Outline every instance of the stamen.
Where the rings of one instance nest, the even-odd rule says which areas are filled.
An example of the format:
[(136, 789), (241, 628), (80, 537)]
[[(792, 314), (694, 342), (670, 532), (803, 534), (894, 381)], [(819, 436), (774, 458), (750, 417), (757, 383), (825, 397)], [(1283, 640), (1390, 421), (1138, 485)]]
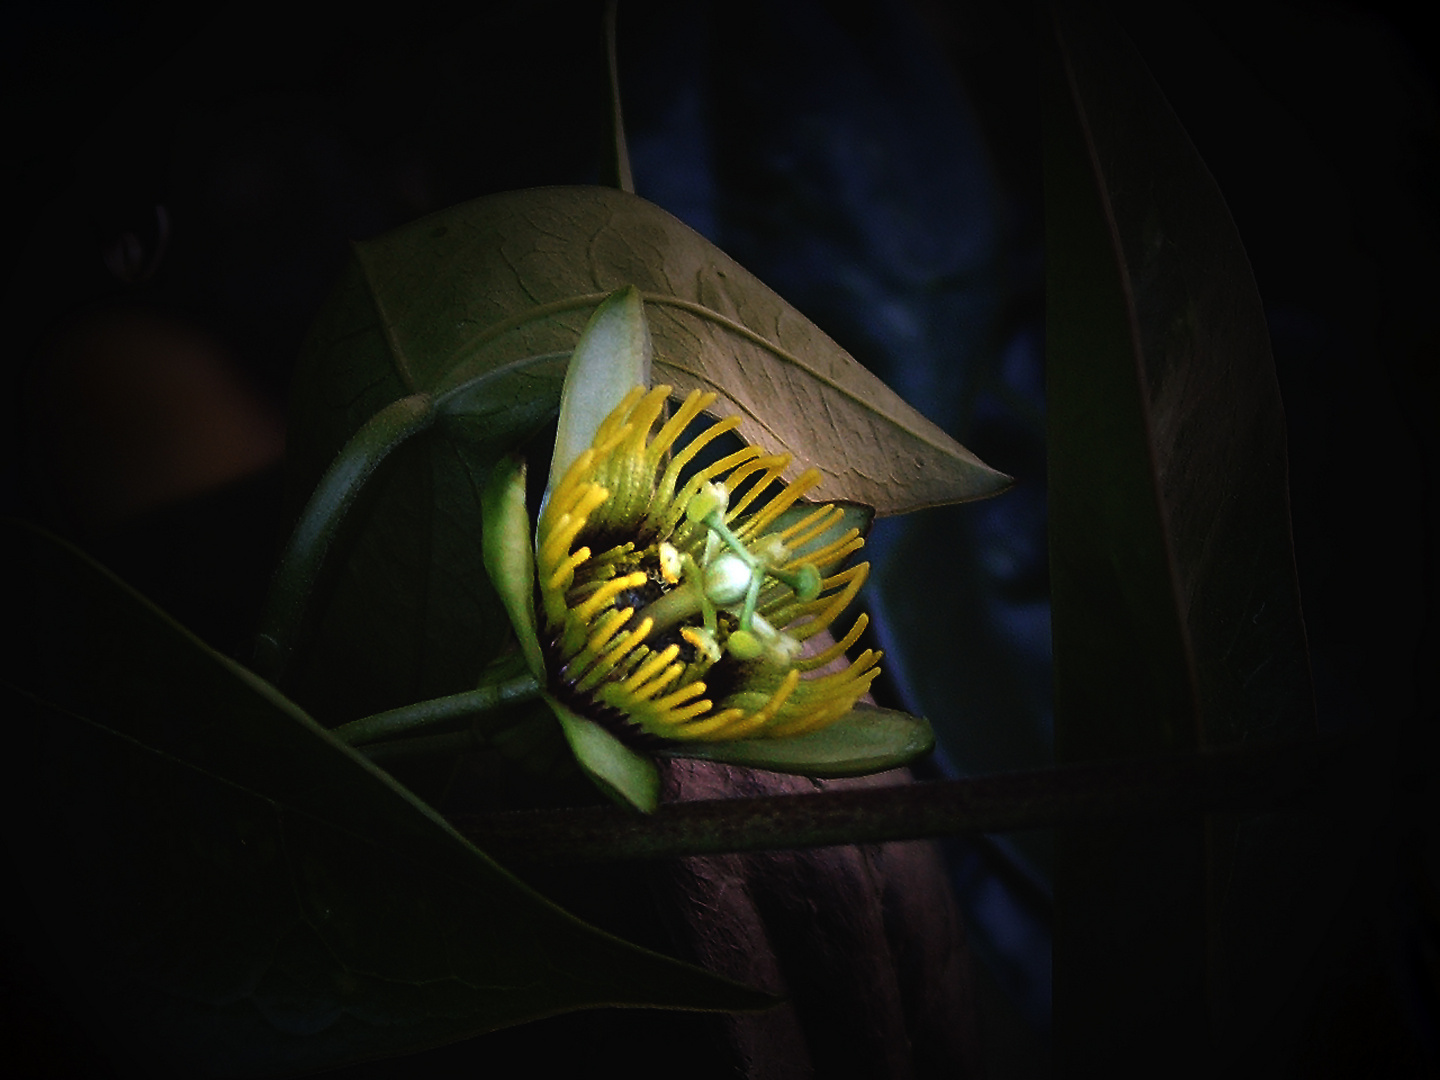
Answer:
[(814, 614), (814, 619), (796, 629), (793, 635), (802, 641), (823, 629), (840, 614), (853, 599), (868, 575), (869, 563), (862, 563), (823, 581), (823, 587), (829, 589), (843, 582), (846, 587), (831, 598), (826, 606)]
[(819, 596), (821, 583), (820, 573), (813, 563), (807, 562), (801, 564), (798, 571), (775, 568), (770, 570), (770, 575), (791, 588), (799, 600), (803, 602), (813, 601)]
[(702, 628), (688, 627), (681, 627), (680, 632), (682, 639), (692, 646), (703, 657), (712, 664), (720, 659), (722, 655), (720, 648), (712, 632)]
[(667, 584), (675, 584), (679, 582), (683, 566), (679, 551), (667, 541), (661, 541), (658, 546), (657, 554), (662, 578)]

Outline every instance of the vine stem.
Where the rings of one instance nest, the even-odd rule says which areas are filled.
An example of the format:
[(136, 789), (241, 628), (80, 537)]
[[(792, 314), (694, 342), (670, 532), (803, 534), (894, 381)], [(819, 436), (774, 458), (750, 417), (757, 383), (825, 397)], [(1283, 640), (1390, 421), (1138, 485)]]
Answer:
[(1080, 827), (1127, 818), (1195, 815), (1211, 811), (1264, 810), (1334, 793), (1362, 749), (1354, 739), (1317, 739), (1180, 756), (1095, 763), (1023, 773), (806, 794), (667, 803), (646, 816), (606, 806), (448, 816), (454, 828), (501, 863), (579, 864), (890, 841), (1053, 827)]
[(606, 185), (633, 195), (635, 190), (625, 133), (621, 106), (616, 38), (617, 0), (608, 0), (605, 8), (603, 28), (605, 55), (604, 114), (602, 124), (602, 159), (603, 181)]
[(252, 668), (274, 685), (282, 678), (296, 645), (312, 592), (327, 553), (345, 517), (366, 482), (390, 453), (433, 423), (437, 413), (431, 394), (416, 393), (392, 402), (369, 419), (344, 446), (325, 473), (304, 508), (279, 563), (266, 600)]
[(513, 678), (457, 694), (428, 700), (361, 718), (332, 729), (331, 734), (352, 747), (380, 740), (413, 735), (461, 720), (479, 718), (503, 706), (535, 699), (540, 696), (541, 686), (529, 672)]

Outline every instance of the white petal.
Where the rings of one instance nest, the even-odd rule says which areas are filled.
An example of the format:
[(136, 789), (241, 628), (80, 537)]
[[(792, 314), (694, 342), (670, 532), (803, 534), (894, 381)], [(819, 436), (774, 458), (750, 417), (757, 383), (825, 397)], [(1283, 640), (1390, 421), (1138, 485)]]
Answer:
[(592, 444), (599, 426), (634, 386), (649, 386), (653, 349), (639, 289), (628, 285), (603, 301), (592, 315), (572, 355), (563, 386), (555, 447), (545, 497), (577, 456)]

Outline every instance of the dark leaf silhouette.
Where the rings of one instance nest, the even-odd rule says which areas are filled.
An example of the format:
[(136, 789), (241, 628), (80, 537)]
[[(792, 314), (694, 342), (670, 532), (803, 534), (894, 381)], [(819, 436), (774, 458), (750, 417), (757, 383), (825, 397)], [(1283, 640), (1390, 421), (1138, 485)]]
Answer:
[(432, 810), (323, 730), (265, 682), (211, 650), (82, 554), (27, 525), (4, 522), (4, 610), (29, 630), (24, 648), (7, 656), (3, 689), (11, 748), (25, 764), (6, 786), (7, 842), (54, 940), (66, 943), (72, 975), (145, 1059), (168, 1064), (181, 1075), (262, 1075), (313, 1070), (363, 1058), (403, 1053), (554, 1013), (606, 1003), (719, 1009), (761, 1007), (769, 998), (590, 928), (523, 886), (463, 839)]
[[(1064, 762), (1175, 752), (1301, 735), (1313, 729), (1313, 703), (1290, 537), (1284, 421), (1264, 317), (1248, 261), (1220, 191), (1137, 54), (1114, 25), (1068, 13), (1058, 17), (1046, 97), (1047, 361), (1057, 756)], [(1081, 1068), (1167, 1060), (1179, 1046), (1201, 1063), (1211, 1014), (1220, 1024), (1222, 1056), (1269, 1020), (1288, 991), (1289, 954), (1302, 944), (1285, 928), (1285, 903), (1298, 862), (1249, 858), (1294, 822), (1217, 818), (1184, 826), (1141, 823), (1123, 828), (1064, 832), (1057, 841), (1055, 978), (1057, 1051)], [(1257, 927), (1272, 939), (1264, 951), (1249, 949)]]

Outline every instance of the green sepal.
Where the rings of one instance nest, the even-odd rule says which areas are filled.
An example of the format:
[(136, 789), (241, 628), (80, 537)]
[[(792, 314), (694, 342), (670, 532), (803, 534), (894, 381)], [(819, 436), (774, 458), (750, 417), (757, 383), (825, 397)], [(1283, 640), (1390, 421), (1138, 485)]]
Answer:
[(569, 365), (562, 390), (556, 440), (546, 491), (546, 496), (576, 458), (591, 445), (602, 422), (635, 386), (649, 386), (653, 349), (640, 291), (632, 285), (616, 291), (597, 307), (579, 339)]
[(897, 711), (859, 704), (847, 716), (818, 731), (789, 737), (728, 741), (676, 743), (660, 751), (663, 756), (699, 759), (809, 777), (826, 778), (866, 775), (905, 765), (929, 754), (934, 746), (934, 735), (928, 720)]
[(575, 713), (547, 693), (545, 699), (559, 720), (567, 740), (580, 766), (601, 791), (620, 805), (649, 813), (654, 811), (659, 803), (659, 773), (653, 760), (631, 749), (600, 725)]
[(495, 464), (481, 497), (482, 527), (482, 550), (485, 567), (508, 615), (531, 674), (543, 684), (545, 677), (545, 666), (535, 621), (534, 602), (534, 558), (530, 535), (530, 521), (525, 501), (526, 469), (524, 460), (509, 455)]

